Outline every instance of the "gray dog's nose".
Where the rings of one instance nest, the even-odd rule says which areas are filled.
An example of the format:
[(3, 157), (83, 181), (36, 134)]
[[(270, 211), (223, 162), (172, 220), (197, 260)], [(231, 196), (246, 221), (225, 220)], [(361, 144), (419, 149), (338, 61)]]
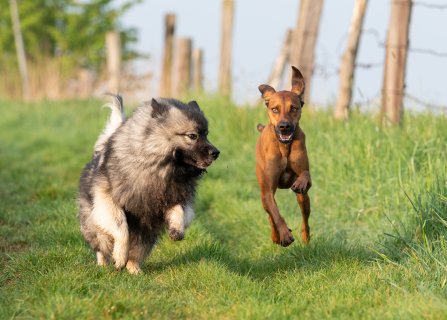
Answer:
[(214, 148), (212, 149), (211, 149), (209, 153), (215, 160), (219, 157), (220, 151), (218, 149)]

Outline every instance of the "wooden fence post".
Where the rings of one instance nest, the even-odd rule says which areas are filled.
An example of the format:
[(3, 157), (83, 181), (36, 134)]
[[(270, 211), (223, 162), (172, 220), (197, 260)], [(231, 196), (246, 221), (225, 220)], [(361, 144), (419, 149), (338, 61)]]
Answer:
[(176, 80), (174, 93), (174, 97), (178, 98), (182, 98), (187, 93), (191, 86), (191, 58), (192, 44), (192, 40), (188, 38), (179, 38), (177, 41), (176, 64)]
[(164, 49), (163, 60), (161, 73), (160, 78), (160, 97), (168, 97), (171, 95), (172, 87), (172, 80), (173, 58), (173, 52), (176, 18), (175, 14), (167, 14), (165, 17), (165, 26)]
[(395, 125), (400, 124), (403, 112), (402, 104), (403, 100), (405, 85), (405, 78), (407, 54), (409, 41), (409, 28), (412, 4), (412, 0), (391, 0), (391, 11), (386, 46), (386, 54), (384, 72), (384, 78), (382, 96), (382, 121)]
[(294, 31), (292, 43), (291, 64), (299, 68), (306, 82), (305, 101), (307, 104), (310, 99), (311, 80), (314, 68), (315, 52), (316, 43), (319, 29), (319, 25), (323, 4), (323, 0), (301, 0), (300, 3), (299, 15), (296, 27)]
[(232, 80), (231, 75), (232, 53), (233, 18), (234, 14), (234, 0), (223, 0), (222, 5), (221, 37), (221, 56), (220, 60), (219, 83), (219, 90), (222, 96), (226, 98), (231, 98), (231, 82)]
[(10, 0), (10, 7), (12, 23), (17, 56), (22, 85), (22, 96), (25, 101), (29, 100), (31, 96), (30, 89), (26, 56), (25, 52), (23, 39), (21, 29), (18, 8), (16, 0)]
[(78, 92), (77, 94), (79, 98), (83, 99), (90, 98), (92, 95), (94, 88), (95, 80), (95, 76), (94, 72), (88, 69), (84, 68), (83, 68), (79, 70), (78, 77)]
[(279, 54), (276, 60), (273, 68), (271, 74), (267, 83), (274, 88), (278, 88), (280, 86), (282, 77), (286, 66), (287, 61), (289, 61), (290, 57), (291, 44), (293, 31), (290, 29), (288, 29), (283, 43)]
[(121, 49), (120, 34), (117, 32), (106, 32), (106, 41), (107, 63), (108, 77), (109, 85), (108, 90), (112, 93), (118, 93), (120, 88), (121, 68)]
[(339, 93), (334, 113), (334, 117), (339, 120), (347, 120), (349, 116), (349, 108), (352, 98), (352, 89), (354, 77), (355, 65), (360, 39), (360, 37), (368, 0), (356, 0), (354, 6), (354, 7), (347, 46), (342, 58), (341, 62), (339, 86)]
[(203, 50), (198, 48), (197, 48), (193, 50), (193, 83), (194, 91), (200, 94), (203, 90)]

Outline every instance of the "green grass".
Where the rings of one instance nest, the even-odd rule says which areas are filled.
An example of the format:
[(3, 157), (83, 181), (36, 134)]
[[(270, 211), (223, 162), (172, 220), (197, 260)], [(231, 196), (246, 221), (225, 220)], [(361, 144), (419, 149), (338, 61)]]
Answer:
[[(254, 147), (257, 138), (256, 123), (266, 121), (264, 108), (236, 108), (216, 98), (206, 98), (199, 101), (210, 121), (210, 139), (221, 151), (221, 156), (201, 182), (196, 203), (197, 216), (183, 241), (174, 243), (164, 236), (143, 266), (144, 275), (136, 276), (96, 266), (94, 256), (81, 237), (77, 220), (76, 193), (79, 173), (90, 157), (94, 141), (104, 125), (108, 111), (98, 108), (103, 102), (93, 101), (50, 102), (31, 104), (1, 102), (0, 135), (0, 318), (89, 319), (105, 318), (278, 319), (288, 318), (439, 319), (447, 317), (447, 147), (447, 119), (427, 114), (407, 115), (403, 128), (379, 128), (371, 116), (356, 114), (348, 124), (334, 122), (329, 113), (304, 109), (301, 126), (306, 132), (313, 184), (310, 192), (312, 211), (310, 220), (312, 239), (308, 247), (297, 241), (287, 249), (271, 244), (268, 219), (262, 208), (255, 175)], [(298, 239), (300, 213), (291, 191), (283, 190), (276, 195), (280, 210)]]

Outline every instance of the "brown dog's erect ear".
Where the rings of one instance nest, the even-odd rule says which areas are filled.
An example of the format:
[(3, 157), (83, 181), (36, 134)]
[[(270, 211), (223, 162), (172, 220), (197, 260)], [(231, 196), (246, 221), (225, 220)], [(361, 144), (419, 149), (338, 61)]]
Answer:
[(304, 78), (300, 71), (296, 67), (292, 66), (292, 87), (291, 91), (300, 96), (301, 98), (304, 93), (305, 85)]
[(268, 105), (268, 103), (272, 94), (273, 94), (276, 92), (275, 89), (268, 85), (264, 84), (263, 84), (258, 87), (258, 88), (261, 93), (266, 105)]

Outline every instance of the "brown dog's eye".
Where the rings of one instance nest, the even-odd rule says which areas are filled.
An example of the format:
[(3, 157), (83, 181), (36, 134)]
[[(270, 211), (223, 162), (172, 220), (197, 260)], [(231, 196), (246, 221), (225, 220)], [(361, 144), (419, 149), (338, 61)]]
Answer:
[(278, 113), (279, 112), (278, 108), (272, 108), (272, 112), (274, 113)]
[(187, 134), (188, 138), (190, 138), (192, 140), (197, 140), (198, 137), (197, 134)]
[(290, 110), (293, 112), (295, 112), (299, 109), (296, 107), (295, 107), (292, 106)]

